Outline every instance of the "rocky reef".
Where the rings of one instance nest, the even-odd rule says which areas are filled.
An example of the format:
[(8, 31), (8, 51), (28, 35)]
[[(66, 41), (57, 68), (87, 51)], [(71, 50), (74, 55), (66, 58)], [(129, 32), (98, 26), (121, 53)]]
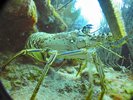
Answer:
[(9, 47), (11, 51), (19, 51), (23, 49), (26, 40), (30, 34), (40, 31), (42, 31), (50, 33), (61, 32), (66, 31), (67, 27), (67, 26), (60, 16), (55, 10), (53, 6), (50, 4), (50, 0), (45, 0), (44, 2), (41, 0), (12, 0), (8, 2), (7, 2), (2, 11), (0, 15), (0, 22), (1, 20), (0, 29), (0, 41), (1, 50), (9, 50)]
[(8, 2), (7, 3), (3, 9), (3, 10), (0, 15), (0, 22), (1, 20), (0, 29), (0, 44), (2, 50), (11, 48), (9, 49), (11, 50), (21, 50), (24, 46), (26, 40), (29, 35), (33, 32), (37, 32), (38, 30), (35, 25), (37, 21), (37, 15), (36, 6), (33, 0), (12, 0)]
[(56, 11), (54, 7), (51, 5), (50, 0), (44, 0), (46, 1), (38, 0), (34, 0), (37, 7), (38, 15), (38, 20), (37, 25), (40, 31), (43, 31), (49, 33), (54, 33), (66, 31), (67, 27), (67, 26), (63, 20), (60, 16)]

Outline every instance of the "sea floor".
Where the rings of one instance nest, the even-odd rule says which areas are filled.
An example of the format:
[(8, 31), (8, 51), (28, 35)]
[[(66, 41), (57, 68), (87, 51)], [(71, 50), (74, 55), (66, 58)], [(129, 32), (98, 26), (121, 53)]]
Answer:
[[(56, 72), (57, 67), (50, 67), (50, 70), (49, 70), (47, 75), (42, 83), (38, 93), (35, 100), (83, 100), (86, 98), (88, 90), (90, 85), (88, 81), (89, 79), (88, 72), (89, 68), (85, 68), (76, 78), (76, 74), (78, 71), (79, 65), (74, 66), (70, 66), (64, 65), (64, 66), (57, 71)], [(33, 92), (42, 73), (43, 69), (45, 65), (36, 63), (29, 59), (24, 57), (18, 57), (18, 58), (14, 60), (8, 65), (7, 65), (5, 70), (4, 71), (0, 71), (0, 78), (2, 81), (8, 92), (13, 98), (15, 100), (29, 100)], [(125, 71), (114, 71), (112, 67), (106, 67), (105, 65), (104, 69), (105, 75), (105, 82), (104, 80), (106, 87), (105, 94), (103, 98), (103, 100), (129, 100), (133, 94), (133, 73), (125, 68)], [(92, 80), (94, 80), (93, 93), (92, 100), (97, 100), (101, 90), (101, 86), (100, 84), (99, 77), (96, 77)], [(13, 57), (14, 53), (6, 53), (0, 52), (0, 57), (1, 55), (0, 62), (0, 67), (6, 63), (9, 59)], [(95, 66), (94, 65), (92, 71), (94, 76), (97, 72)]]

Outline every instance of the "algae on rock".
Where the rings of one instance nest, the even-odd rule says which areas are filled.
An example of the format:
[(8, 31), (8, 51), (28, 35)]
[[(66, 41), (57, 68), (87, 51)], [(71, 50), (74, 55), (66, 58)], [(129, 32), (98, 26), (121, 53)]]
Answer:
[(50, 0), (44, 0), (46, 1), (38, 0), (34, 0), (37, 7), (38, 15), (38, 22), (37, 24), (40, 31), (43, 31), (49, 33), (54, 33), (66, 31), (67, 27), (67, 26), (60, 16), (59, 15), (55, 10), (53, 6), (51, 5)]

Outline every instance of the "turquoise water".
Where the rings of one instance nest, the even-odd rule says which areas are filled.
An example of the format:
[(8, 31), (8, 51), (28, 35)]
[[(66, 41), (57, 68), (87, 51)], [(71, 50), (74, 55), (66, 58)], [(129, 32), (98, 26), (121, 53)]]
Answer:
[[(58, 0), (43, 0), (45, 1), (39, 0), (14, 0), (6, 3), (1, 11), (0, 16), (0, 78), (8, 94), (3, 94), (2, 88), (0, 91), (0, 100), (7, 100), (4, 98), (11, 96), (15, 100), (29, 100), (32, 96), (34, 89), (40, 81), (39, 90), (37, 92), (35, 100), (84, 100), (89, 98), (93, 100), (98, 100), (100, 92), (103, 91), (104, 95), (100, 100), (129, 100), (133, 93), (133, 76), (132, 72), (133, 72), (132, 60), (133, 56), (132, 51), (132, 9), (132, 5), (133, 1), (129, 0), (122, 0), (121, 4), (120, 2), (115, 3), (115, 7), (113, 6), (114, 2), (110, 5), (106, 4), (105, 6), (102, 0), (96, 1), (98, 5), (100, 4), (99, 10), (93, 11), (96, 5), (92, 3), (90, 8), (87, 8), (92, 12), (85, 11), (86, 16), (85, 17), (82, 10), (85, 8), (79, 9), (75, 8), (75, 4), (77, 6), (81, 3), (87, 5), (88, 2), (84, 0), (78, 4), (78, 1)], [(46, 74), (45, 78), (41, 80), (43, 73)], [(88, 91), (92, 89), (94, 91), (90, 91), (90, 96), (88, 96)], [(50, 67), (49, 72), (45, 71), (45, 70)], [(90, 15), (91, 19), (85, 18)], [(125, 33), (128, 34), (124, 37)], [(103, 9), (100, 9), (100, 5)], [(38, 35), (34, 35), (35, 32)], [(115, 10), (113, 13), (112, 9)], [(100, 14), (102, 14), (102, 18)], [(9, 61), (11, 58), (11, 62)], [(117, 18), (118, 20), (114, 19)]]

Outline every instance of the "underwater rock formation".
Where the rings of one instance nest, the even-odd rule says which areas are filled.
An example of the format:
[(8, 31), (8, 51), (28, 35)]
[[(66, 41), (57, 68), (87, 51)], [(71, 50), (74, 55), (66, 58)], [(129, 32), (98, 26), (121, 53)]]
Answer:
[[(35, 25), (37, 21), (37, 15), (36, 8), (35, 4), (33, 0), (10, 0), (5, 6), (0, 16), (0, 22), (1, 20), (0, 29), (0, 41), (1, 39), (0, 45), (3, 49), (4, 48), (6, 44), (7, 49), (8, 47), (14, 49), (18, 51), (22, 49), (24, 46), (25, 42), (27, 38), (30, 34), (28, 33), (33, 32), (37, 32), (37, 27), (36, 29)], [(12, 46), (13, 44), (14, 46), (14, 47)]]
[(75, 24), (74, 26), (75, 20), (76, 22), (79, 17), (81, 13), (81, 9), (76, 9), (78, 10), (74, 9), (73, 8), (74, 4), (75, 6), (75, 1), (73, 0), (68, 0), (70, 1), (66, 0), (61, 1), (63, 0), (55, 0), (57, 1), (51, 0), (51, 4), (53, 5), (57, 12), (63, 20), (67, 25), (68, 27), (67, 31), (69, 31), (73, 30), (72, 27), (77, 26), (77, 24), (81, 23), (82, 22), (76, 23), (76, 26)]
[(13, 28), (15, 28), (15, 30), (24, 31), (28, 30), (34, 27), (34, 26), (37, 21), (37, 15), (36, 8), (35, 4), (33, 0), (13, 0), (9, 2), (8, 2), (3, 11), (2, 17), (6, 19), (4, 20), (8, 20), (9, 23), (10, 21), (15, 24), (12, 25)]
[(38, 22), (37, 24), (40, 31), (43, 31), (49, 33), (54, 33), (66, 31), (67, 27), (67, 26), (60, 16), (59, 15), (55, 10), (53, 6), (50, 4), (50, 0), (43, 0), (45, 1), (39, 0), (34, 0), (37, 7), (38, 15)]
[[(45, 0), (44, 2), (37, 0), (35, 0), (36, 4), (35, 4), (33, 0), (12, 0), (8, 2), (7, 2), (0, 16), (0, 22), (1, 20), (0, 29), (0, 41), (1, 50), (8, 49), (9, 51), (9, 47), (11, 51), (15, 51), (16, 52), (22, 50), (24, 47), (25, 42), (29, 35), (38, 31), (39, 28), (39, 31), (43, 31), (45, 32), (52, 33), (66, 31), (67, 27), (67, 26), (60, 16), (59, 15), (54, 9), (52, 5), (50, 4), (50, 0)], [(38, 9), (38, 14), (37, 12)], [(37, 8), (36, 6), (37, 4)], [(38, 17), (39, 15), (39, 19)], [(37, 22), (38, 20), (38, 24)]]

